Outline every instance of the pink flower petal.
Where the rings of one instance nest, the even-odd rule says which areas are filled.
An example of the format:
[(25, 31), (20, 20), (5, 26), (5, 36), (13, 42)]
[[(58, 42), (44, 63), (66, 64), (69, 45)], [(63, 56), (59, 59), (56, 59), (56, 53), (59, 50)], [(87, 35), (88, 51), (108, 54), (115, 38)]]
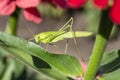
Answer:
[(11, 15), (15, 10), (16, 9), (15, 2), (14, 0), (4, 0), (0, 1), (0, 14), (2, 15), (6, 15), (4, 16), (8, 15)]
[(84, 3), (88, 0), (68, 0), (68, 3), (69, 7), (74, 8), (76, 9), (82, 7), (80, 6), (84, 5)]
[(80, 61), (80, 63), (84, 72), (84, 75), (87, 69), (87, 64), (84, 62)]
[(2, 9), (9, 1), (10, 0), (0, 0), (0, 9)]
[(109, 0), (93, 0), (93, 4), (94, 3), (96, 7), (103, 9), (107, 8), (108, 6)]
[(40, 23), (42, 20), (40, 14), (36, 8), (34, 7), (30, 8), (28, 8), (24, 9), (24, 13), (23, 11), (25, 17), (28, 21), (32, 21), (36, 23)]
[(24, 8), (35, 7), (39, 4), (41, 0), (16, 0), (16, 5), (21, 8)]
[(76, 78), (73, 80), (84, 80), (84, 78)]
[(120, 24), (120, 0), (114, 0), (114, 4), (112, 8), (111, 7), (110, 16), (111, 18), (115, 23)]

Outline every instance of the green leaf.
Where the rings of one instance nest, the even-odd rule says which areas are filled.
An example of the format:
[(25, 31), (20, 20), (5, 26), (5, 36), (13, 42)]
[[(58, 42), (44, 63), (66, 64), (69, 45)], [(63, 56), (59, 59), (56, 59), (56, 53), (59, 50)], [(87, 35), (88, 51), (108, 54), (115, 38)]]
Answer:
[[(14, 64), (14, 69), (12, 71), (14, 72), (14, 76), (15, 78), (19, 77), (22, 73), (25, 67), (21, 62), (17, 60), (12, 58), (13, 57), (8, 57), (10, 56), (8, 52), (2, 48), (0, 46), (0, 57), (1, 55), (0, 60), (0, 64), (1, 62), (0, 67), (0, 75), (2, 71), (3, 73), (3, 70), (7, 69), (6, 66), (10, 64)], [(13, 77), (12, 74), (11, 76)]]
[(102, 78), (99, 80), (119, 80), (120, 78), (120, 74), (119, 76), (120, 72), (120, 50), (116, 50), (108, 53), (105, 53), (101, 62), (101, 66), (100, 66), (99, 70), (102, 74)]
[(12, 79), (12, 75), (15, 67), (14, 66), (14, 61), (9, 59), (9, 61), (4, 67), (2, 74), (0, 76), (0, 80), (11, 80)]
[(5, 33), (1, 33), (0, 31), (0, 44), (1, 48), (7, 51), (7, 52), (12, 54), (21, 61), (30, 66), (34, 69), (50, 77), (51, 78), (53, 78), (50, 80), (68, 80), (68, 78), (66, 77), (74, 78), (79, 76), (82, 75), (82, 69), (80, 65), (78, 60), (74, 57), (69, 55), (61, 54), (55, 54), (47, 52), (41, 47), (38, 45), (34, 43), (26, 41), (26, 40), (18, 38), (19, 37), (12, 36)]

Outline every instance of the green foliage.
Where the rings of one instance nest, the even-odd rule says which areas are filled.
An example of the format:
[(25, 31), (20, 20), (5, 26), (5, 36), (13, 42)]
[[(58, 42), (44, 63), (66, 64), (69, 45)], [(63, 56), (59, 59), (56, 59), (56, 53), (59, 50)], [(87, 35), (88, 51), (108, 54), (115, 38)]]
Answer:
[(0, 50), (2, 49), (4, 51), (13, 55), (18, 59), (26, 64), (30, 66), (34, 69), (40, 72), (41, 73), (42, 73), (52, 79), (49, 80), (68, 80), (68, 77), (73, 78), (77, 77), (78, 76), (82, 75), (82, 70), (78, 60), (75, 57), (63, 54), (55, 54), (47, 52), (41, 47), (40, 46), (35, 44), (31, 42), (29, 42), (23, 39), (21, 39), (17, 37), (9, 35), (5, 33), (1, 33), (0, 31), (0, 48), (1, 46)]
[(99, 70), (102, 74), (102, 76), (100, 80), (119, 80), (120, 78), (119, 73), (120, 75), (120, 68), (119, 70), (120, 66), (120, 50), (114, 50), (114, 51), (106, 53), (104, 55), (100, 65)]
[(42, 16), (44, 16), (46, 18), (51, 18), (49, 19), (53, 18), (57, 18), (64, 17), (66, 12), (64, 12), (66, 11), (59, 7), (56, 7), (52, 5), (45, 3), (46, 4), (41, 4), (38, 6), (38, 10), (41, 12)]
[(14, 79), (14, 80), (20, 77), (23, 72), (24, 68), (24, 65), (19, 62), (15, 59), (13, 59), (13, 57), (8, 54), (7, 51), (6, 51), (2, 48), (0, 46), (0, 80), (9, 80)]

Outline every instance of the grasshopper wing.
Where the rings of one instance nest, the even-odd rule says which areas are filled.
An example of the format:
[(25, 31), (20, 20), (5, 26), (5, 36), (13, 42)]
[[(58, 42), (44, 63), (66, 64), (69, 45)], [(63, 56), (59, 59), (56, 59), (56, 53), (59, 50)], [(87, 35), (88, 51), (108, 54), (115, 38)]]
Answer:
[(56, 41), (60, 40), (58, 41), (63, 40), (67, 38), (82, 37), (87, 37), (93, 34), (91, 33), (93, 32), (81, 31), (70, 32), (72, 31), (68, 32), (67, 32), (56, 37), (52, 42), (58, 42)]

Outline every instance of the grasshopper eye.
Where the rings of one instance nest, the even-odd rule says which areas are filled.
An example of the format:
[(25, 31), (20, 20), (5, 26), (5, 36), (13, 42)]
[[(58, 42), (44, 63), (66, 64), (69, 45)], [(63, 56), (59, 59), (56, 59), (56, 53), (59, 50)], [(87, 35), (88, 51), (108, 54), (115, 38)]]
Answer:
[(41, 41), (40, 38), (40, 36), (35, 36), (35, 40), (37, 43)]
[(41, 40), (40, 36), (37, 37), (38, 41), (42, 41)]

